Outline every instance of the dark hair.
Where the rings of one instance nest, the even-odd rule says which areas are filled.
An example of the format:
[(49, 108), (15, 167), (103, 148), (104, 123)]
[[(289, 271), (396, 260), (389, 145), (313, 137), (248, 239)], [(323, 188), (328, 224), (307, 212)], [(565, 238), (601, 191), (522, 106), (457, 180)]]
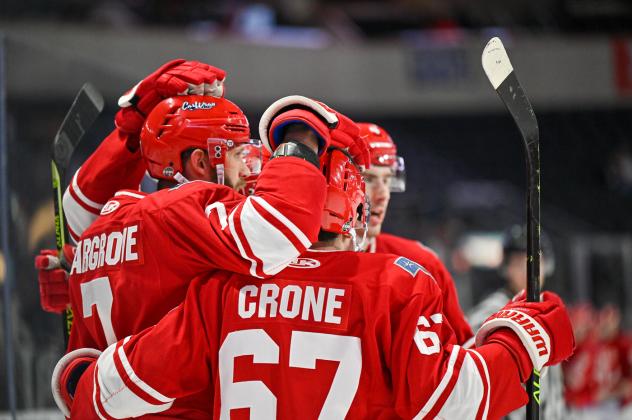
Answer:
[(325, 231), (321, 229), (319, 232), (318, 237), (318, 241), (321, 242), (329, 242), (335, 240), (339, 235), (338, 233)]

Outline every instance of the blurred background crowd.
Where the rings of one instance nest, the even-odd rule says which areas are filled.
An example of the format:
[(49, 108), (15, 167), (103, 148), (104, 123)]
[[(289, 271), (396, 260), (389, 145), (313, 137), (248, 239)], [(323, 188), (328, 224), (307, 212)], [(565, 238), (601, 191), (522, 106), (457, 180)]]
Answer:
[[(231, 0), (56, 0), (5, 0), (0, 3), (1, 60), (0, 84), (6, 105), (2, 128), (8, 142), (7, 160), (9, 224), (0, 227), (9, 233), (11, 247), (0, 254), (0, 288), (10, 295), (10, 316), (18, 408), (29, 418), (42, 418), (53, 405), (49, 389), (51, 370), (62, 352), (61, 320), (40, 310), (34, 257), (40, 249), (55, 246), (50, 178), (50, 143), (75, 93), (88, 79), (106, 96), (106, 109), (77, 150), (69, 173), (73, 172), (111, 128), (118, 95), (163, 62), (179, 57), (204, 61), (227, 70), (227, 97), (239, 104), (250, 118), (253, 138), (262, 110), (278, 97), (295, 93), (320, 98), (358, 121), (375, 122), (390, 132), (407, 164), (407, 192), (393, 195), (383, 230), (422, 242), (436, 251), (454, 276), (463, 310), (473, 318), (493, 295), (509, 298), (514, 288), (509, 279), (508, 234), (525, 220), (525, 166), (521, 141), (513, 124), (492, 91), (480, 67), (480, 52), (490, 36), (501, 36), (509, 50), (525, 90), (532, 100), (541, 130), (542, 176), (542, 219), (549, 251), (545, 288), (560, 293), (572, 309), (577, 345), (576, 355), (563, 368), (563, 387), (559, 388), (560, 418), (613, 418), (630, 415), (632, 347), (628, 332), (632, 326), (632, 85), (632, 3), (626, 0), (474, 0), (281, 0), (259, 1)], [(6, 316), (0, 333), (0, 419), (8, 409), (6, 377)], [(10, 276), (13, 289), (5, 287)]]

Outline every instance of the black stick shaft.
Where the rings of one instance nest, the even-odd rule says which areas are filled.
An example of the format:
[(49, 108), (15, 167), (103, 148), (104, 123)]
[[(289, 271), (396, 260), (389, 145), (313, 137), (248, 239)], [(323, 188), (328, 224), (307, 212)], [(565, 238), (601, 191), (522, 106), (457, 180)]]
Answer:
[[(540, 169), (539, 146), (537, 139), (532, 139), (526, 143), (527, 169), (527, 283), (527, 300), (535, 302), (540, 300), (540, 183)], [(534, 420), (539, 419), (540, 390), (540, 381), (539, 372), (534, 371), (529, 379), (527, 383), (527, 391), (530, 398), (527, 407), (527, 419)]]
[[(536, 118), (531, 105), (520, 84), (513, 70), (496, 89), (499, 96), (506, 106), (513, 118), (522, 136), (525, 149), (527, 180), (526, 190), (527, 236), (527, 301), (536, 302), (540, 300), (540, 166), (539, 139), (539, 129)], [(527, 420), (539, 420), (540, 389), (539, 372), (534, 371), (527, 383), (529, 399), (527, 407)]]

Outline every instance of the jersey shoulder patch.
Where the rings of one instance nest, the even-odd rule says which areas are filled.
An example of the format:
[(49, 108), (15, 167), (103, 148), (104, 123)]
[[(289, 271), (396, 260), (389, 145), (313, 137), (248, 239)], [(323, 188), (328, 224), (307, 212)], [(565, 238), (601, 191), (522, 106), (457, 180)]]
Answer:
[(420, 270), (427, 275), (432, 277), (430, 273), (421, 265), (407, 258), (403, 257), (398, 257), (394, 262), (394, 264), (410, 274), (414, 278)]

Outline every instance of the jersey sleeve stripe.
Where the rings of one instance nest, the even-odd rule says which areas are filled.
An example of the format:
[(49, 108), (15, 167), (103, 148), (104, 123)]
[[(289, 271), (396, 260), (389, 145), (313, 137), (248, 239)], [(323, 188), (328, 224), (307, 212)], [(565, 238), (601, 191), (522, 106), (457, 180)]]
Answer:
[(453, 372), (455, 363), (459, 354), (459, 346), (453, 346), (448, 363), (448, 365), (445, 373), (436, 389), (423, 407), (420, 411), (414, 418), (417, 419), (421, 419), (433, 409), (437, 401), (442, 394), (445, 389), (450, 381), (452, 377)]
[[(139, 379), (132, 370), (128, 372), (123, 362), (119, 357), (122, 349), (119, 342), (108, 347), (97, 361), (98, 374), (96, 376), (96, 384), (99, 388), (98, 398), (95, 399), (95, 409), (99, 409), (99, 405), (104, 409), (100, 412), (104, 412), (109, 416), (117, 418), (135, 417), (144, 414), (161, 412), (170, 408), (174, 400), (164, 396), (153, 389)], [(135, 393), (144, 386), (152, 392), (146, 393), (152, 396), (161, 396), (155, 400), (165, 400), (170, 402), (156, 404), (148, 401), (147, 395), (139, 395)], [(138, 385), (138, 388), (129, 385), (131, 384)]]
[[(291, 240), (272, 224), (256, 210), (252, 202), (249, 197), (244, 204), (240, 217), (240, 223), (247, 242), (250, 246), (254, 255), (263, 263), (262, 268), (263, 273), (267, 275), (274, 275), (286, 267), (292, 260), (300, 255), (300, 250), (295, 247)], [(256, 200), (257, 204), (263, 202)], [(269, 207), (264, 209), (269, 211)]]
[(120, 359), (121, 363), (124, 368), (127, 375), (139, 388), (159, 403), (165, 404), (172, 403), (174, 399), (162, 394), (150, 386), (137, 376), (128, 360), (124, 350), (124, 345), (128, 342), (131, 337), (129, 336), (124, 340), (122, 345), (118, 347), (117, 354)]
[(95, 366), (93, 378), (93, 390), (92, 399), (94, 411), (101, 420), (109, 420), (113, 417), (108, 416), (101, 402), (100, 396), (101, 392), (99, 377), (99, 369), (98, 364)]
[(95, 209), (98, 213), (104, 204), (98, 203), (89, 199), (81, 190), (79, 186), (77, 181), (80, 169), (78, 169), (73, 177), (71, 184), (69, 187), (76, 195), (79, 200), (83, 203)]
[(85, 210), (93, 214), (98, 215), (100, 214), (100, 209), (95, 208), (83, 202), (77, 195), (71, 185), (66, 191), (75, 202)]
[(478, 418), (477, 414), (484, 401), (486, 388), (480, 374), (479, 369), (473, 358), (467, 352), (463, 351), (464, 357), (458, 376), (453, 387), (441, 409), (437, 415), (440, 418), (453, 418), (463, 420), (474, 420)]
[(483, 357), (476, 350), (471, 350), (467, 352), (471, 355), (477, 366), (479, 371), (480, 372), (484, 373), (484, 379), (483, 383), (485, 387), (483, 399), (481, 406), (477, 415), (477, 419), (486, 420), (489, 411), (490, 399), (490, 392), (491, 392), (489, 371), (488, 370), (487, 365)]
[(264, 208), (277, 219), (285, 225), (301, 242), (305, 248), (307, 248), (312, 245), (310, 241), (303, 232), (280, 212), (261, 197), (253, 196), (249, 198), (256, 202)]
[(256, 201), (252, 201), (254, 209), (283, 234), (288, 241), (291, 242), (295, 249), (301, 254), (307, 248), (299, 238), (295, 236), (293, 232), (284, 224), (279, 220), (273, 216), (263, 207), (259, 205)]
[[(236, 212), (241, 209), (242, 205), (238, 205), (230, 214), (228, 218), (228, 225), (233, 238), (238, 248), (242, 258), (251, 262), (250, 274), (255, 277), (261, 278), (263, 276), (257, 275), (257, 269), (258, 263), (251, 254), (246, 253), (246, 250), (243, 244), (237, 231), (238, 227), (243, 238), (243, 232), (240, 225), (236, 227), (234, 220)], [(239, 215), (238, 218), (239, 221)]]
[(80, 238), (80, 235), (77, 235), (67, 223), (68, 234), (69, 232), (70, 237), (76, 245)]
[[(459, 387), (457, 382), (460, 377), (465, 357), (468, 354), (459, 347), (457, 356), (451, 376), (444, 390), (437, 400), (432, 410), (425, 414), (426, 418), (434, 419), (438, 416), (439, 412), (443, 410), (446, 402), (452, 394), (455, 389)], [(453, 418), (453, 416), (449, 416), (445, 418)], [(477, 407), (480, 400), (480, 398), (477, 402)], [(449, 412), (450, 406), (447, 409)]]
[(98, 217), (98, 213), (94, 213), (83, 208), (72, 196), (67, 189), (63, 199), (63, 206), (69, 230), (72, 230), (74, 234), (73, 239), (77, 239), (94, 221)]

